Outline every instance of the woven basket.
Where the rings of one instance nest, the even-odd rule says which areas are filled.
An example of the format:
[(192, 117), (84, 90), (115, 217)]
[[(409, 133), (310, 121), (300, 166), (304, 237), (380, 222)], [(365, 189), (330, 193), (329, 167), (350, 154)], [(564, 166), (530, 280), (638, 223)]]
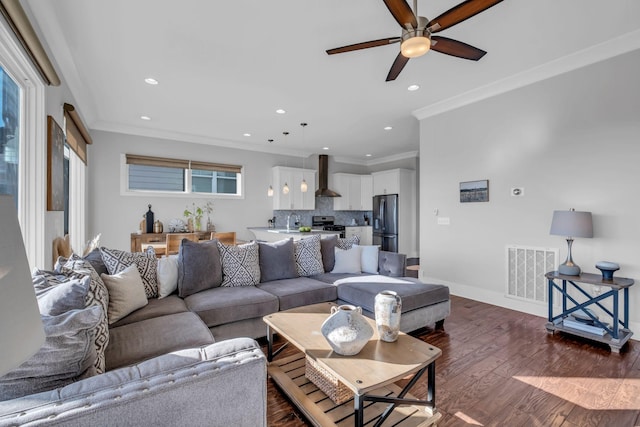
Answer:
[(310, 357), (306, 357), (305, 366), (305, 376), (323, 392), (335, 403), (339, 405), (353, 398), (353, 392), (336, 378), (328, 371), (322, 367), (312, 359)]

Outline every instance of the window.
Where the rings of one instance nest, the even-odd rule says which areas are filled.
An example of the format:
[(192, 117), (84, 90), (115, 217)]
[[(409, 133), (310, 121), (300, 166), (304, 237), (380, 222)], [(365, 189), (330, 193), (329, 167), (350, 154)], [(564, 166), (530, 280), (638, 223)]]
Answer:
[(123, 156), (126, 172), (124, 180), (126, 184), (123, 193), (128, 194), (143, 191), (155, 192), (169, 194), (187, 194), (200, 193), (234, 197), (242, 196), (242, 166), (230, 165), (178, 159), (171, 159), (127, 154)]
[(18, 173), (19, 165), (19, 155), (20, 149), (19, 145), (20, 101), (20, 89), (10, 76), (0, 67), (0, 110), (1, 114), (0, 119), (0, 193), (13, 195), (15, 207), (19, 207), (19, 177)]

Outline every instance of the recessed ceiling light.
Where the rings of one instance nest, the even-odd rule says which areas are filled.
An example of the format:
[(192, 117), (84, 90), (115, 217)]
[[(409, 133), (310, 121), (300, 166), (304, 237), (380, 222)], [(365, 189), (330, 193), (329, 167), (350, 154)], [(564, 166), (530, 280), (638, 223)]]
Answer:
[(325, 150), (329, 150), (329, 147), (324, 147), (321, 149)]
[(159, 83), (156, 79), (149, 77), (150, 78), (145, 78), (145, 82), (150, 85), (157, 85)]
[(278, 114), (284, 114), (287, 112), (283, 109), (277, 109), (276, 112)]
[(407, 87), (409, 88), (406, 88), (410, 91), (415, 91), (419, 89), (420, 87), (420, 86), (416, 84), (413, 84)]
[(151, 117), (143, 115), (144, 116), (140, 116), (140, 119), (148, 121), (151, 120)]
[(371, 155), (373, 154), (367, 154), (364, 156), (369, 157), (373, 156)]
[(384, 130), (389, 131), (387, 130), (392, 130), (393, 128), (391, 126), (388, 126), (384, 127)]
[(243, 136), (248, 137), (252, 136), (251, 135), (250, 133), (244, 133)]

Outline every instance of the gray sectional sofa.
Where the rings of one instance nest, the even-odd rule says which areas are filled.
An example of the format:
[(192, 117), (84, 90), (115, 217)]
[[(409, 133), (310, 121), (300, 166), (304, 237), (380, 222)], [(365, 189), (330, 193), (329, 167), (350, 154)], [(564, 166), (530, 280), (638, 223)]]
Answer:
[[(109, 338), (105, 353), (106, 372), (77, 381), (58, 389), (0, 402), (0, 425), (129, 426), (149, 425), (266, 426), (266, 359), (255, 339), (266, 336), (266, 329), (261, 317), (274, 312), (310, 304), (331, 301), (362, 306), (365, 314), (373, 318), (373, 299), (380, 290), (395, 289), (403, 299), (401, 330), (406, 332), (428, 326), (441, 326), (450, 309), (448, 288), (441, 285), (429, 285), (404, 276), (405, 255), (379, 251), (377, 274), (320, 272), (302, 277), (278, 278), (291, 275), (291, 266), (278, 260), (278, 266), (262, 264), (272, 259), (267, 252), (260, 252), (263, 277), (276, 279), (257, 283), (253, 286), (208, 286), (210, 265), (189, 264), (187, 258), (191, 242), (184, 241), (181, 250), (180, 278), (198, 281), (197, 292), (190, 293), (188, 283), (179, 281), (176, 293), (160, 299), (151, 297), (146, 305), (109, 326)], [(334, 244), (322, 242), (322, 262), (326, 268), (333, 265)], [(92, 264), (96, 271), (106, 270), (94, 253)], [(204, 275), (185, 274), (185, 268), (192, 272), (203, 268)], [(231, 274), (243, 270), (241, 265), (225, 272)], [(222, 268), (224, 273), (224, 253), (220, 253)], [(265, 251), (273, 249), (265, 245)]]

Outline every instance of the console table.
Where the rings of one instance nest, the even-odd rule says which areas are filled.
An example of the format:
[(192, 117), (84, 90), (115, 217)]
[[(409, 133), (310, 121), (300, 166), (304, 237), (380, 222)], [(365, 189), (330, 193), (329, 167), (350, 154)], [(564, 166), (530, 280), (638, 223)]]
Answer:
[[(130, 237), (131, 239), (131, 252), (141, 252), (143, 248), (145, 248), (148, 246), (154, 246), (154, 244), (165, 244), (166, 240), (166, 235), (169, 233), (131, 233)], [(211, 231), (200, 231), (195, 233), (197, 233), (199, 237), (199, 240), (209, 240), (211, 235)]]
[[(555, 271), (544, 274), (548, 281), (548, 321), (546, 328), (548, 332), (560, 331), (596, 341), (608, 344), (614, 353), (619, 353), (621, 349), (634, 333), (628, 329), (629, 315), (629, 289), (634, 283), (634, 279), (614, 277), (610, 280), (604, 280), (600, 274), (583, 273), (577, 276), (564, 275)], [(567, 317), (579, 311), (582, 316), (588, 316), (596, 329), (601, 329), (603, 333), (601, 334), (571, 327), (564, 323)], [(593, 315), (586, 307), (595, 305), (608, 316), (609, 324)], [(553, 296), (555, 289), (561, 293), (562, 303), (561, 313), (555, 315)], [(592, 285), (609, 289), (604, 292), (593, 295), (585, 289), (585, 285)], [(569, 289), (574, 289), (587, 300), (580, 302), (569, 293)], [(601, 302), (608, 298), (612, 298), (612, 309), (605, 307)], [(620, 315), (620, 295), (621, 291), (623, 296), (622, 317)], [(570, 301), (572, 306), (567, 306)]]

